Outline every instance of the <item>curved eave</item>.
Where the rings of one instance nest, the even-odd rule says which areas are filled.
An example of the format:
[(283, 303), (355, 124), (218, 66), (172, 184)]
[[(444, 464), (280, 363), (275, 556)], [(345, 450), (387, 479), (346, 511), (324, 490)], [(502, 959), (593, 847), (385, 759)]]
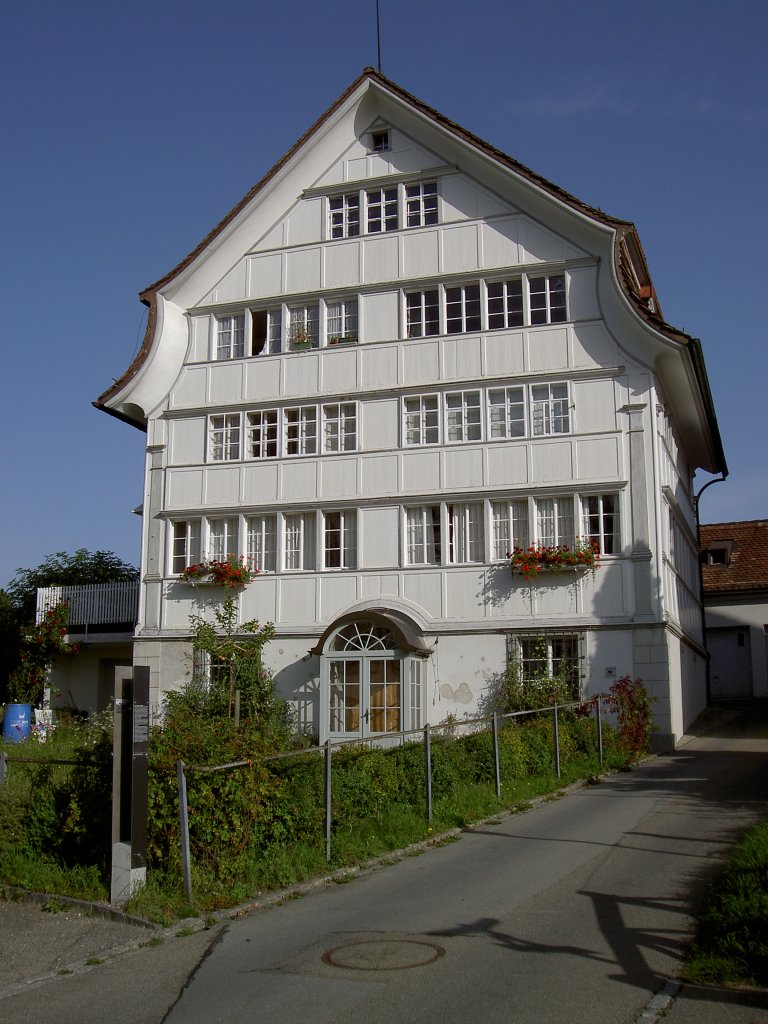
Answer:
[[(702, 350), (700, 340), (672, 326), (663, 318), (638, 235), (634, 225), (625, 222), (614, 236), (613, 259), (616, 280), (632, 311), (653, 331), (674, 344), (688, 364), (689, 373), (693, 379), (706, 429), (709, 435), (710, 464), (704, 467), (710, 472), (728, 475), (728, 470)], [(633, 263), (631, 269), (627, 264), (627, 255), (630, 248)]]

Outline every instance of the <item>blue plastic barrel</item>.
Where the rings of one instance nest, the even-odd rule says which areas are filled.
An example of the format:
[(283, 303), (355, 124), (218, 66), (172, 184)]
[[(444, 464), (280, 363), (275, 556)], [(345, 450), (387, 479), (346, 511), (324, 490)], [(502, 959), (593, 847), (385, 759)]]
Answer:
[(3, 738), (10, 743), (20, 742), (29, 736), (31, 727), (31, 704), (7, 704), (3, 723)]

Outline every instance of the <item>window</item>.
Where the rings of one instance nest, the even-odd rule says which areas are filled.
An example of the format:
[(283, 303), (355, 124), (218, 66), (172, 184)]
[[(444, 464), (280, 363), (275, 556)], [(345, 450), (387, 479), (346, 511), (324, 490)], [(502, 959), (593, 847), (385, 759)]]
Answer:
[(277, 565), (277, 516), (273, 514), (250, 516), (246, 523), (247, 535), (247, 556), (250, 562), (263, 572), (275, 572)]
[(209, 416), (209, 461), (228, 461), (240, 459), (240, 435), (241, 427), (239, 414), (226, 414)]
[(479, 331), (481, 327), (480, 284), (475, 284), (459, 287), (445, 288), (446, 314), (446, 333), (451, 334)]
[(201, 559), (201, 545), (200, 540), (201, 522), (198, 518), (189, 520), (177, 520), (172, 523), (172, 539), (171, 572), (175, 574), (181, 573), (187, 567), (198, 563)]
[(536, 542), (542, 546), (559, 546), (566, 545), (573, 546), (575, 542), (574, 519), (574, 501), (572, 495), (554, 498), (535, 498), (536, 520)]
[(583, 536), (604, 555), (618, 554), (620, 549), (619, 532), (619, 514), (618, 495), (612, 494), (600, 495), (582, 496), (582, 528)]
[(405, 223), (407, 227), (420, 227), (438, 224), (437, 189), (436, 182), (422, 182), (405, 186)]
[(438, 395), (426, 395), (404, 398), (404, 445), (409, 446), (417, 446), (439, 443), (439, 426)]
[(456, 503), (447, 505), (448, 527), (448, 562), (455, 564), (483, 561), (484, 552), (483, 535), (483, 506), (481, 502), (475, 503)]
[(357, 535), (356, 510), (351, 510), (325, 512), (324, 517), (324, 569), (355, 569), (357, 565)]
[(323, 424), (323, 451), (327, 453), (336, 453), (357, 450), (357, 427), (356, 406), (354, 402), (349, 403), (329, 404), (322, 406)]
[(523, 387), (508, 388), (489, 390), (488, 395), (489, 427), (489, 435), (490, 439), (525, 437), (525, 393)]
[(331, 238), (343, 238), (359, 236), (360, 230), (360, 207), (359, 194), (357, 192), (329, 198), (329, 233)]
[(261, 354), (275, 354), (281, 352), (281, 334), (282, 318), (280, 309), (251, 311), (252, 329), (252, 352), (254, 356)]
[(397, 230), (399, 222), (398, 213), (398, 188), (369, 189), (366, 194), (367, 228), (368, 233), (379, 233)]
[(527, 499), (515, 499), (508, 501), (491, 501), (492, 536), (491, 557), (494, 561), (505, 559), (510, 552), (516, 547), (523, 549), (527, 548), (530, 543), (528, 504)]
[(244, 314), (219, 317), (216, 321), (216, 360), (223, 360), (241, 358), (245, 356), (245, 318)]
[(441, 562), (441, 534), (440, 505), (406, 508), (406, 565), (429, 564), (438, 566)]
[(582, 638), (581, 634), (559, 633), (552, 632), (535, 635), (524, 635), (509, 637), (508, 646), (508, 659), (519, 668), (521, 682), (532, 687), (554, 677), (563, 681), (572, 699), (577, 700), (580, 696), (582, 669)]
[(470, 391), (449, 394), (445, 395), (446, 413), (446, 438), (449, 443), (456, 442), (480, 441), (482, 433), (482, 417), (479, 391)]
[(381, 152), (388, 151), (390, 147), (389, 132), (388, 130), (380, 130), (371, 132), (371, 149), (375, 152)]
[(289, 571), (294, 570), (310, 570), (315, 568), (315, 514), (311, 513), (293, 513), (284, 515), (284, 568)]
[(328, 303), (326, 307), (326, 336), (328, 344), (335, 344), (345, 341), (357, 341), (358, 335), (358, 304), (356, 299)]
[(506, 281), (489, 283), (487, 288), (488, 306), (488, 329), (492, 330), (524, 326), (524, 318), (522, 278)]
[(566, 308), (565, 275), (552, 275), (541, 277), (529, 277), (530, 317), (530, 321), (532, 325), (552, 323), (560, 323), (566, 321)]
[(278, 454), (278, 410), (262, 410), (253, 412), (247, 414), (248, 433), (247, 438), (247, 457), (257, 459), (275, 458)]
[(318, 344), (318, 307), (316, 303), (310, 305), (289, 307), (288, 313), (289, 317), (289, 338), (292, 349), (316, 348)]
[(438, 289), (425, 291), (406, 293), (406, 332), (408, 339), (439, 334), (439, 296)]
[(285, 455), (290, 456), (317, 454), (317, 410), (315, 406), (306, 406), (304, 407), (289, 408), (284, 411), (285, 435)]
[(209, 519), (208, 524), (208, 560), (225, 561), (229, 555), (237, 556), (239, 550), (238, 529), (238, 517), (229, 517), (217, 519)]
[(531, 416), (532, 436), (542, 436), (568, 433), (570, 429), (570, 410), (569, 391), (567, 382), (559, 384), (543, 384), (531, 386)]

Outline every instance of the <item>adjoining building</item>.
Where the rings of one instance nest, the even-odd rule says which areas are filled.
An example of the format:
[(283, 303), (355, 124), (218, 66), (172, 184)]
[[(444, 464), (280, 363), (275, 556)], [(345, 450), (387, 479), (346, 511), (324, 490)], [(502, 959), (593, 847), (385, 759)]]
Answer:
[(707, 646), (710, 654), (710, 692), (712, 700), (768, 696), (768, 528), (768, 520), (754, 520), (702, 525), (700, 535)]
[[(526, 674), (559, 666), (583, 694), (602, 692), (619, 676), (642, 677), (654, 695), (660, 742), (673, 743), (706, 703), (692, 479), (695, 471), (727, 472), (700, 343), (665, 322), (635, 227), (588, 206), (432, 109), (371, 68), (365, 71), (186, 259), (140, 295), (150, 311), (145, 339), (133, 364), (95, 404), (147, 433), (140, 600), (133, 661), (150, 667), (153, 701), (190, 677), (189, 615), (220, 599), (219, 591), (186, 583), (179, 575), (190, 563), (242, 554), (262, 570), (240, 595), (240, 616), (276, 624), (277, 638), (264, 652), (280, 691), (321, 739), (382, 735), (482, 710), (510, 659)], [(599, 553), (599, 569), (566, 566), (526, 576), (508, 554), (529, 547), (553, 549), (562, 564), (574, 548)]]

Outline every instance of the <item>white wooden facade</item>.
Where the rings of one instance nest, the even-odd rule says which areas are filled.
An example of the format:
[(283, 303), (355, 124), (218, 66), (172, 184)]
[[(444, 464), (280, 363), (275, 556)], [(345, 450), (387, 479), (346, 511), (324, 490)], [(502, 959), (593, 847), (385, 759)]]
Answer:
[[(584, 694), (605, 691), (617, 675), (641, 677), (656, 695), (660, 736), (675, 741), (705, 700), (692, 476), (696, 468), (724, 471), (722, 450), (698, 342), (665, 325), (633, 226), (591, 210), (442, 117), (369, 68), (187, 260), (141, 296), (151, 308), (147, 336), (135, 363), (96, 405), (147, 430), (141, 601), (134, 662), (151, 666), (154, 697), (189, 677), (189, 615), (220, 595), (178, 581), (186, 563), (233, 553), (254, 558), (262, 571), (240, 596), (240, 616), (275, 622), (278, 638), (264, 651), (281, 693), (295, 703), (301, 722), (324, 739), (407, 729), (481, 711), (509, 656), (525, 654), (536, 636), (550, 659), (574, 658)], [(603, 550), (598, 572), (542, 575), (531, 582), (511, 573), (505, 555), (514, 543), (571, 543), (588, 536)]]

